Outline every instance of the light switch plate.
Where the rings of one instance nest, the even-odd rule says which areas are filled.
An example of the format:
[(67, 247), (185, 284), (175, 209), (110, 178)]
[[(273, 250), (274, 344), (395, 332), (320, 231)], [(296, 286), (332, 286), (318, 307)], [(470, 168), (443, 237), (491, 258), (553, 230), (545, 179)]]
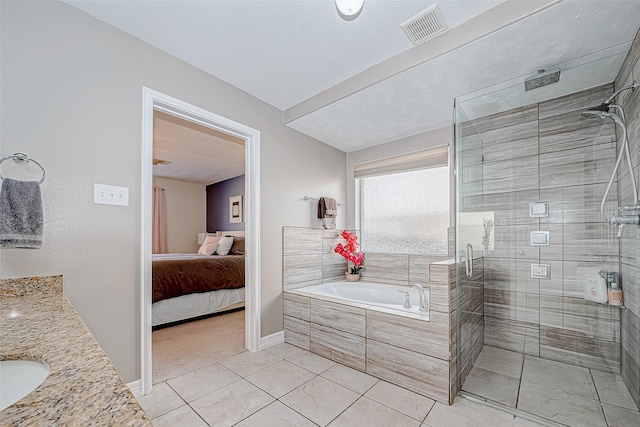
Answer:
[(530, 242), (531, 246), (549, 246), (550, 244), (549, 238), (550, 232), (548, 231), (532, 231), (531, 234), (530, 238)]
[(531, 264), (531, 278), (542, 279), (550, 279), (550, 265), (536, 264)]
[(122, 206), (129, 206), (129, 191), (128, 187), (122, 187), (100, 184), (94, 183), (94, 204), (98, 204)]
[(544, 201), (546, 202), (533, 202), (529, 204), (529, 216), (532, 217), (548, 217), (549, 213), (548, 202)]

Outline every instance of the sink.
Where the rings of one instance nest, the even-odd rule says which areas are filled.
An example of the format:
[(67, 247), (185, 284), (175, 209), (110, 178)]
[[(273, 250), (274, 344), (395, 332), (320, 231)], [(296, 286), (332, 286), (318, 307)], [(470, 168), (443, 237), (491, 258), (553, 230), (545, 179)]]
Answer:
[(1, 411), (26, 396), (37, 388), (47, 377), (50, 371), (49, 365), (35, 361), (25, 360), (0, 361), (0, 411)]

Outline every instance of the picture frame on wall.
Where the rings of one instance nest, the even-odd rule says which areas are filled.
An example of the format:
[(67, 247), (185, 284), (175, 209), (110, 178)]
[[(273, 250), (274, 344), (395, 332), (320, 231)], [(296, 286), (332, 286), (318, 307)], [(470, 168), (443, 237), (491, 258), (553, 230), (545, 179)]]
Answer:
[(235, 196), (229, 197), (229, 223), (243, 223), (243, 206), (242, 195)]

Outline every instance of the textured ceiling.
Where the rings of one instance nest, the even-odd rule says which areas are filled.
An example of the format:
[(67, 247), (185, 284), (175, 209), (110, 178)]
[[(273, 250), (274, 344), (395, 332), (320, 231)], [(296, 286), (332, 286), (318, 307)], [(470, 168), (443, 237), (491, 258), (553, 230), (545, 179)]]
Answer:
[(160, 112), (154, 112), (154, 139), (153, 158), (170, 161), (170, 164), (153, 166), (153, 175), (156, 176), (207, 185), (222, 181), (244, 174), (245, 154), (243, 140), (219, 132)]
[[(250, 1), (244, 0), (166, 1), (125, 0), (101, 1), (69, 0), (68, 3), (112, 25), (241, 89), (282, 110), (290, 107), (337, 83), (413, 46), (398, 25), (433, 4), (433, 0), (395, 1), (366, 0), (362, 13), (355, 21), (346, 22), (339, 17), (333, 0), (307, 1), (294, 0)], [(439, 0), (439, 4), (450, 26), (455, 26), (504, 0)]]
[[(521, 83), (509, 82), (517, 88), (523, 87), (524, 76), (539, 69), (563, 63), (573, 71), (561, 74), (561, 83), (544, 89), (544, 93), (548, 98), (613, 81), (625, 55), (611, 56), (611, 52), (626, 51), (640, 24), (640, 1), (570, 1), (566, 0), (520, 22), (395, 76), (287, 124), (302, 132), (348, 152), (451, 125), (453, 121), (453, 102), (456, 97), (521, 76)], [(476, 115), (490, 114), (530, 102), (537, 91), (532, 91), (528, 97), (519, 98), (516, 90), (500, 98), (492, 98), (490, 104), (474, 106)], [(576, 57), (587, 63), (584, 69), (577, 66)], [(597, 61), (605, 56), (607, 60)]]
[[(366, 0), (362, 14), (354, 22), (343, 21), (336, 12), (333, 0), (305, 1), (215, 1), (84, 1), (68, 0), (70, 4), (239, 88), (284, 111), (305, 105), (350, 79), (357, 79), (381, 64), (399, 63), (401, 55), (425, 51), (444, 39), (448, 31), (414, 48), (398, 25), (435, 2), (431, 1), (402, 1)], [(330, 102), (313, 108), (286, 124), (308, 135), (348, 152), (451, 125), (454, 98), (503, 82), (514, 87), (509, 91), (485, 93), (485, 98), (468, 99), (468, 113), (478, 115), (495, 112), (532, 98), (531, 94), (520, 96), (515, 79), (522, 78), (539, 69), (558, 64), (566, 66), (559, 84), (538, 91), (550, 96), (613, 81), (626, 48), (640, 26), (640, 0), (563, 0), (523, 20), (506, 19), (485, 32), (487, 36), (448, 52), (374, 84), (342, 93)], [(440, 5), (450, 27), (472, 32), (480, 24), (473, 20), (484, 12), (499, 16), (498, 7), (524, 8), (523, 3), (542, 7), (552, 0), (439, 0)]]

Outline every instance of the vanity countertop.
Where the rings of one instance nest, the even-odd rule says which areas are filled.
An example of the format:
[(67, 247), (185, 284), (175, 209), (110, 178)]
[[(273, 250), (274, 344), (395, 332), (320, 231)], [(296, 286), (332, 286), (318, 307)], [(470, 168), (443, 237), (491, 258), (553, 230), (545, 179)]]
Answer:
[(150, 422), (138, 403), (63, 292), (62, 276), (50, 276), (19, 279), (0, 279), (0, 360), (29, 359), (47, 363), (50, 367), (50, 374), (36, 390), (19, 401), (0, 412), (0, 426), (152, 426)]

